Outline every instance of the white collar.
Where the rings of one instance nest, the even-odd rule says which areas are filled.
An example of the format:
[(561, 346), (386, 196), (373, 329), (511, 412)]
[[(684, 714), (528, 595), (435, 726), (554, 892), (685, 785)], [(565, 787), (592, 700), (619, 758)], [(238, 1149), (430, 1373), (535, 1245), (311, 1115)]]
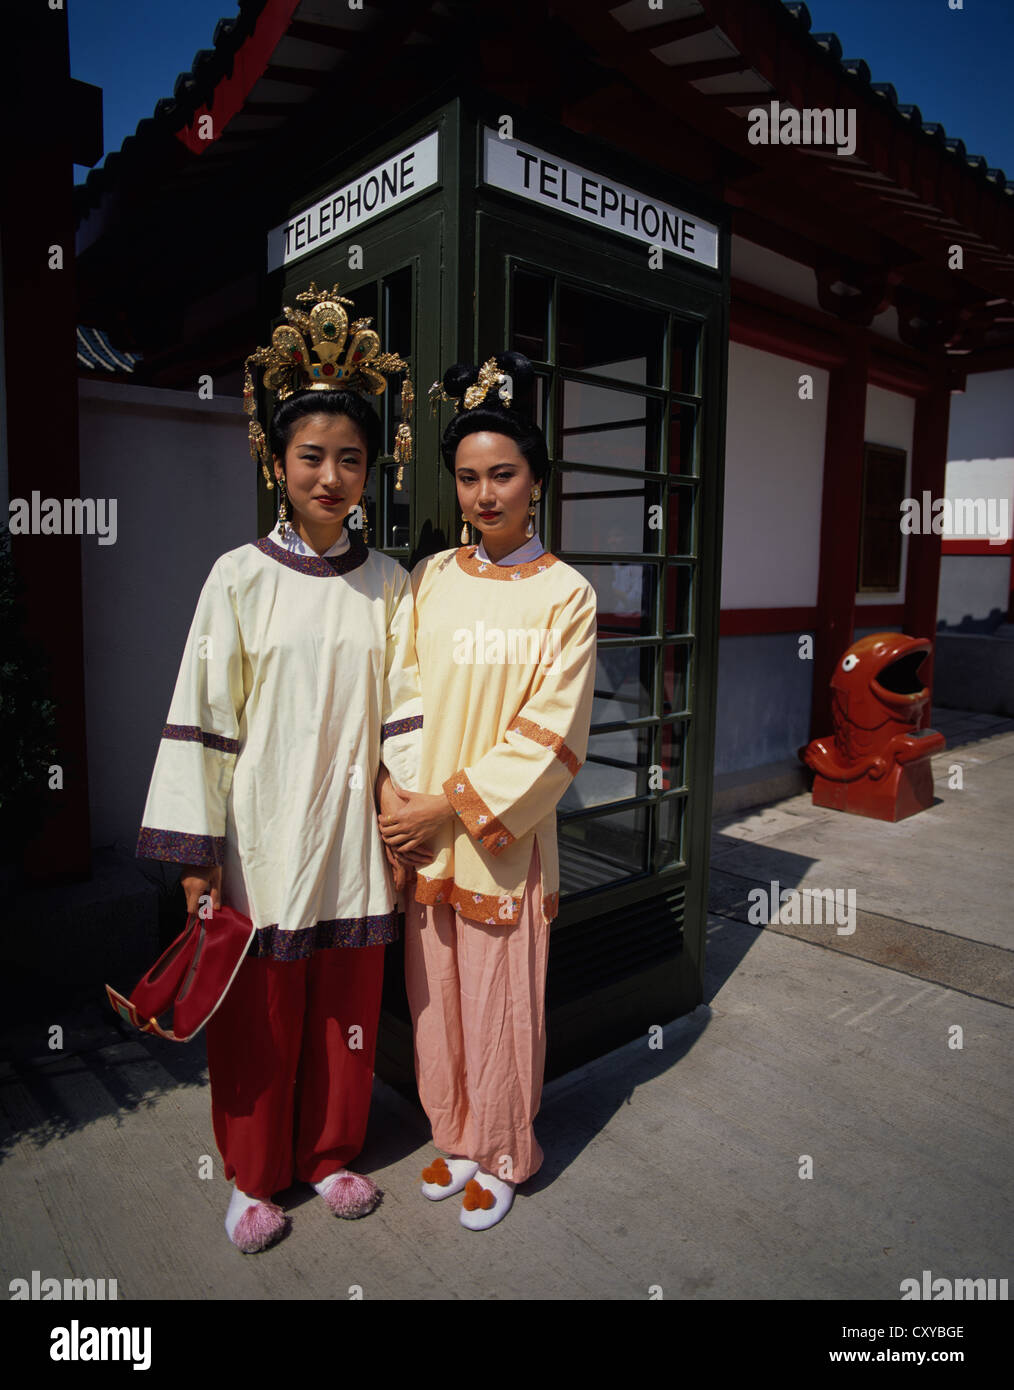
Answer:
[[(288, 526), (284, 538), (281, 532), (281, 522), (269, 533), (268, 539), (290, 553), (317, 557), (317, 552), (304, 542), (291, 526)], [(343, 526), (339, 539), (319, 557), (336, 556), (344, 553), (351, 547), (347, 529)]]
[(497, 561), (491, 561), (481, 539), (478, 545), (475, 559), (505, 567), (530, 562), (546, 552), (537, 533), (512, 552)]

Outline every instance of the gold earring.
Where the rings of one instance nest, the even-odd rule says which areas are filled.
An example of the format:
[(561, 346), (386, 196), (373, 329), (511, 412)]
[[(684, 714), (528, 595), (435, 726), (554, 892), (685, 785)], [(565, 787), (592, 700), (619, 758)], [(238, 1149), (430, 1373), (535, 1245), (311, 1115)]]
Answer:
[(540, 487), (537, 484), (532, 490), (530, 498), (529, 513), (529, 519), (525, 534), (528, 539), (532, 538), (535, 533), (534, 523), (535, 511), (534, 503), (540, 499), (541, 493)]
[(283, 538), (287, 537), (289, 533), (289, 526), (287, 518), (287, 510), (286, 506), (287, 496), (285, 489), (284, 476), (278, 480), (279, 497), (278, 518), (280, 526), (280, 533)]
[(460, 545), (468, 545), (470, 542), (470, 528), (463, 515), (463, 522), (460, 537)]
[(369, 537), (368, 517), (365, 504), (361, 502), (360, 505), (362, 509), (363, 524), (362, 531), (362, 537), (364, 544), (368, 543)]

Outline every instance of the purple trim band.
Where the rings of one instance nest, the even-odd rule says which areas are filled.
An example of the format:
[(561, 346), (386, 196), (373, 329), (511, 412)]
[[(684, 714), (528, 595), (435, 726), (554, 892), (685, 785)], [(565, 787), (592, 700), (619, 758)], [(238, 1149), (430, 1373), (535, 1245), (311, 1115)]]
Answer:
[(346, 528), (350, 543), (348, 550), (339, 555), (327, 557), (294, 554), (282, 548), (269, 538), (265, 537), (251, 543), (263, 554), (287, 567), (311, 576), (329, 578), (347, 573), (363, 565), (371, 553), (360, 535), (356, 530), (350, 531)]
[(255, 958), (267, 957), (280, 961), (291, 961), (309, 958), (315, 951), (335, 947), (359, 947), (388, 944), (398, 939), (397, 910), (386, 914), (354, 918), (344, 918), (318, 922), (314, 926), (294, 931), (280, 930), (276, 924), (256, 930), (248, 955)]
[(239, 750), (239, 740), (205, 732), (197, 726), (180, 726), (167, 724), (162, 731), (162, 738), (184, 741), (199, 742), (205, 746), (225, 753), (236, 754)]
[(423, 715), (417, 715), (388, 723), (382, 726), (381, 733), (381, 741), (391, 737), (415, 731), (423, 727)]
[(153, 859), (207, 867), (224, 864), (225, 837), (190, 834), (147, 827), (141, 827), (136, 852), (138, 858)]

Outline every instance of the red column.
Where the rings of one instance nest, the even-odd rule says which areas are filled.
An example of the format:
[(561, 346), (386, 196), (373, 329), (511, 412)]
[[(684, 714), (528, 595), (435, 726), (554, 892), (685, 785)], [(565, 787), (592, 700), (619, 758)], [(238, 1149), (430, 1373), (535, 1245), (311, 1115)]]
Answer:
[[(75, 253), (70, 75), (66, 12), (39, 5), (18, 6), (17, 22), (6, 27), (3, 96), (4, 129), (15, 134), (6, 142), (2, 198), (6, 409), (10, 497), (30, 500), (33, 489), (59, 500), (80, 496), (78, 456)], [(57, 761), (63, 767), (64, 789), (50, 791), (52, 815), (25, 855), (27, 872), (38, 878), (86, 876), (90, 867), (84, 696), (81, 543), (96, 544), (94, 537), (28, 534), (11, 536), (11, 554), (25, 588), (26, 632), (48, 666), (49, 696), (55, 704)], [(63, 269), (50, 268), (50, 247), (62, 247)]]
[[(913, 434), (910, 496), (920, 498), (926, 489), (934, 500), (944, 495), (949, 423), (950, 391), (944, 372), (937, 366), (931, 371), (929, 392), (917, 400)], [(935, 638), (942, 545), (941, 535), (909, 535), (906, 574), (904, 631), (910, 636)], [(934, 652), (932, 649), (923, 668), (923, 677), (932, 690)], [(929, 727), (930, 710), (928, 705), (922, 723)]]
[(845, 363), (830, 371), (824, 459), (819, 575), (814, 653), (810, 738), (828, 734), (831, 729), (829, 683), (835, 664), (852, 641), (860, 534), (868, 357), (866, 332), (844, 324), (839, 328), (849, 347)]

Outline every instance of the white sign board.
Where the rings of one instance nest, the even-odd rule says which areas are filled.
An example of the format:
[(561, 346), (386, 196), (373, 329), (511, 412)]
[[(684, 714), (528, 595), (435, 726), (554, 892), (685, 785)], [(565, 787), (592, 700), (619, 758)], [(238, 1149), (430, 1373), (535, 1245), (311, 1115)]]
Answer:
[(434, 131), (410, 147), (396, 154), (271, 231), (268, 236), (268, 270), (272, 271), (314, 251), (331, 241), (345, 236), (361, 225), (384, 214), (438, 181), (438, 132)]
[(622, 234), (713, 269), (718, 269), (718, 227), (563, 159), (516, 140), (501, 139), (495, 130), (484, 128), (484, 181), (488, 184), (592, 224)]

